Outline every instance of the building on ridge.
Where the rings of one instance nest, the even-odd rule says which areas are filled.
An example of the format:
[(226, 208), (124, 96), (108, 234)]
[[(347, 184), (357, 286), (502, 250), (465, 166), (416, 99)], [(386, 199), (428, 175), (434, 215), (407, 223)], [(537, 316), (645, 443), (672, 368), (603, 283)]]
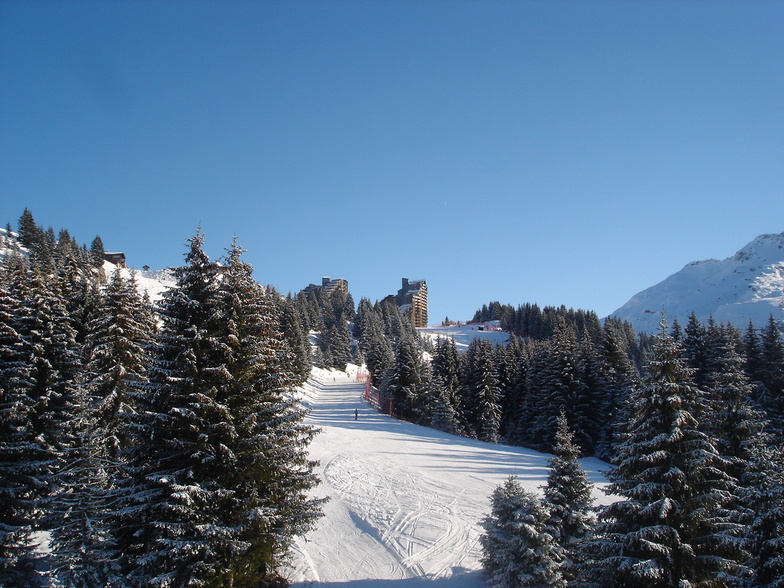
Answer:
[(402, 278), (402, 287), (394, 298), (396, 303), (402, 314), (406, 315), (414, 327), (419, 328), (428, 326), (428, 298), (427, 285), (425, 280), (410, 280), (407, 278)]
[(323, 295), (330, 295), (335, 292), (341, 292), (345, 295), (347, 295), (349, 291), (348, 286), (348, 281), (340, 278), (336, 279), (332, 279), (329, 277), (322, 277), (322, 281), (321, 285), (311, 284), (304, 289), (305, 294), (309, 294), (317, 290), (321, 291)]
[(104, 260), (109, 262), (115, 265), (120, 268), (126, 268), (126, 255), (122, 252), (104, 252), (103, 256)]

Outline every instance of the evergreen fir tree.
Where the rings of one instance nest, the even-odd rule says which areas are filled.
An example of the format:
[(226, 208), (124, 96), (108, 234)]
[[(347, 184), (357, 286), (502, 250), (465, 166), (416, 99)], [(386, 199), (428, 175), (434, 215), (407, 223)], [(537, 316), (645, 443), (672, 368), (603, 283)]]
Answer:
[(414, 422), (418, 422), (421, 416), (423, 398), (428, 386), (421, 354), (414, 340), (406, 336), (397, 344), (394, 363), (385, 375), (380, 389), (391, 399), (394, 413), (397, 417)]
[(543, 504), (548, 514), (548, 531), (560, 549), (562, 564), (562, 570), (567, 581), (574, 581), (577, 576), (577, 567), (582, 561), (581, 550), (581, 542), (587, 538), (595, 523), (595, 518), (592, 511), (592, 486), (579, 462), (580, 449), (575, 445), (564, 412), (558, 418), (558, 427), (555, 438), (556, 443), (553, 449), (553, 456), (548, 460), (549, 472), (547, 484), (544, 488)]
[(524, 488), (514, 477), (510, 477), (505, 483), (495, 489), (491, 498), (491, 514), (481, 522), (484, 532), (480, 539), (483, 553), (482, 562), (485, 572), (488, 586), (493, 588), (550, 587), (560, 588), (566, 585), (559, 569), (557, 550), (552, 537), (546, 530), (547, 514), (540, 501), (534, 494)]
[(295, 380), (289, 352), (281, 335), (273, 301), (251, 278), (251, 267), (240, 260), (241, 249), (233, 245), (225, 270), (220, 270), (202, 251), (203, 236), (192, 237), (185, 267), (176, 268), (177, 286), (165, 294), (161, 311), (163, 322), (149, 383), (135, 396), (140, 409), (131, 419), (133, 440), (127, 470), (132, 482), (114, 534), (125, 554), (129, 579), (140, 585), (255, 586), (280, 563), (294, 536), (307, 530), (319, 515), (317, 502), (305, 497), (316, 481), (304, 449), (315, 431), (302, 423), (304, 412), (286, 393)]
[(522, 445), (526, 437), (525, 433), (530, 427), (531, 416), (530, 411), (532, 405), (527, 384), (528, 374), (537, 343), (518, 341), (516, 347), (516, 372), (513, 380), (504, 397), (501, 432), (505, 442), (516, 445)]
[[(303, 422), (307, 411), (292, 397), (291, 390), (297, 381), (293, 359), (279, 330), (274, 301), (252, 278), (252, 267), (240, 259), (242, 251), (236, 244), (231, 247), (221, 293), (230, 318), (228, 342), (234, 346), (233, 360), (228, 368), (234, 383), (225, 392), (228, 406), (235, 417), (237, 433), (233, 448), (238, 463), (226, 473), (225, 486), (234, 492), (234, 502), (229, 511), (238, 522), (239, 540), (249, 545), (234, 564), (234, 585), (257, 586), (265, 572), (278, 568), (291, 548), (294, 538), (309, 531), (321, 515), (321, 500), (307, 497), (309, 492), (319, 481), (313, 471), (317, 463), (308, 460), (307, 447), (317, 431)], [(225, 578), (219, 578), (218, 585), (226, 585)]]
[(759, 375), (765, 391), (765, 395), (763, 399), (764, 407), (776, 433), (777, 441), (782, 442), (784, 435), (781, 430), (784, 423), (784, 341), (775, 319), (770, 315), (768, 322), (762, 330), (760, 339), (761, 363)]
[(376, 312), (381, 318), (383, 326), (383, 331), (386, 337), (396, 345), (400, 340), (406, 330), (399, 309), (395, 303), (386, 299), (376, 304)]
[(457, 413), (449, 398), (449, 394), (445, 386), (441, 375), (433, 373), (430, 380), (428, 394), (429, 401), (428, 408), (430, 415), (430, 419), (429, 426), (437, 430), (458, 435), (462, 433)]
[(9, 518), (4, 520), (0, 559), (24, 571), (30, 553), (22, 543), (31, 529), (50, 530), (59, 526), (59, 499), (66, 491), (60, 484), (63, 468), (79, 443), (76, 434), (79, 415), (78, 390), (75, 384), (81, 366), (76, 351), (75, 332), (71, 325), (63, 299), (55, 283), (47, 282), (38, 272), (26, 272), (22, 266), (16, 266), (9, 277), (10, 293), (15, 302), (7, 318), (6, 339), (17, 337), (3, 371), (3, 397), (0, 408), (4, 412), (2, 438), (0, 445), (0, 468), (3, 472), (4, 490), (10, 491)]
[(702, 390), (706, 387), (708, 376), (708, 351), (707, 332), (704, 326), (700, 322), (695, 313), (691, 313), (685, 328), (685, 335), (682, 342), (682, 346), (687, 363), (693, 370), (693, 379), (696, 385)]
[(18, 222), (17, 241), (24, 247), (31, 250), (41, 239), (41, 230), (36, 223), (31, 212), (26, 208), (25, 208)]
[(350, 336), (347, 324), (341, 315), (333, 322), (326, 332), (322, 334), (322, 350), (324, 354), (325, 367), (333, 368), (341, 371), (345, 371), (348, 363), (351, 359), (351, 351)]
[(722, 468), (735, 483), (732, 499), (725, 504), (721, 519), (717, 527), (715, 542), (716, 548), (728, 564), (722, 575), (731, 584), (741, 584), (749, 574), (749, 568), (745, 564), (748, 559), (748, 547), (742, 540), (755, 517), (752, 495), (757, 484), (756, 476), (752, 471), (751, 464), (765, 442), (764, 425), (764, 414), (753, 408), (751, 402), (752, 388), (743, 370), (744, 359), (738, 353), (740, 342), (738, 334), (732, 329), (726, 329), (714, 339), (715, 350), (710, 350), (711, 361), (708, 411), (705, 415), (703, 428), (711, 437), (716, 448), (723, 459)]
[(367, 366), (373, 382), (382, 382), (384, 375), (391, 367), (395, 359), (395, 354), (390, 341), (384, 334), (380, 319), (378, 317), (363, 333), (360, 345), (364, 353)]
[(97, 416), (90, 406), (87, 396), (80, 389), (77, 394), (78, 408), (70, 427), (78, 442), (64, 454), (64, 464), (56, 476), (58, 492), (50, 502), (51, 516), (53, 520), (50, 545), (56, 561), (55, 571), (58, 580), (62, 585), (81, 588), (100, 588), (108, 586), (124, 586), (124, 580), (118, 562), (120, 554), (111, 539), (107, 521), (113, 509), (112, 495), (115, 485), (119, 481), (117, 461), (106, 456), (106, 446), (97, 426)]
[(79, 263), (71, 250), (67, 249), (59, 260), (55, 274), (59, 289), (66, 303), (66, 308), (76, 332), (76, 341), (83, 344), (86, 334), (86, 324), (99, 299), (98, 287), (99, 276), (91, 277)]
[(137, 291), (135, 276), (126, 281), (119, 270), (115, 270), (95, 314), (88, 324), (88, 335), (84, 346), (85, 366), (83, 380), (91, 407), (96, 412), (97, 426), (109, 456), (116, 456), (121, 444), (121, 414), (134, 412), (131, 396), (136, 385), (148, 381), (146, 373), (149, 360), (149, 353), (154, 340), (154, 334), (144, 312), (144, 304)]
[(369, 324), (374, 317), (373, 305), (368, 298), (362, 297), (358, 306), (355, 320), (353, 326), (353, 333), (354, 338), (361, 342), (369, 328)]
[(612, 459), (614, 452), (614, 445), (624, 423), (627, 419), (624, 409), (627, 405), (628, 393), (636, 384), (639, 379), (639, 374), (633, 362), (629, 348), (630, 343), (624, 332), (624, 328), (620, 321), (608, 319), (605, 325), (604, 339), (600, 351), (603, 358), (604, 374), (608, 381), (608, 388), (605, 404), (604, 426), (596, 447), (596, 456), (608, 460)]
[(133, 383), (146, 382), (147, 351), (153, 336), (137, 291), (135, 279), (125, 280), (117, 269), (111, 280), (94, 316), (87, 325), (87, 340), (84, 346), (85, 368), (80, 380), (80, 412), (73, 424), (80, 443), (68, 452), (66, 464), (57, 479), (61, 490), (55, 502), (58, 520), (52, 535), (53, 550), (58, 559), (60, 581), (69, 586), (96, 588), (121, 583), (121, 573), (118, 565), (119, 553), (110, 536), (108, 518), (113, 509), (115, 487), (121, 482), (118, 455), (123, 438), (120, 415), (133, 411), (129, 397)]
[(461, 360), (454, 339), (450, 337), (443, 338), (439, 337), (437, 341), (435, 351), (431, 363), (433, 374), (440, 378), (445, 396), (445, 400), (452, 406), (458, 414), (460, 410), (459, 401), (459, 393), (461, 378)]
[(752, 571), (751, 586), (762, 588), (781, 588), (784, 584), (784, 448), (775, 446), (767, 447), (757, 443), (753, 450), (753, 455), (745, 472), (749, 482), (746, 486), (748, 493), (745, 497), (750, 508), (755, 515), (747, 533), (748, 542), (746, 546), (752, 556), (748, 563)]
[(761, 367), (762, 363), (761, 352), (761, 346), (757, 330), (751, 320), (748, 325), (743, 339), (745, 363), (745, 370), (749, 378), (753, 381), (760, 381), (761, 377)]
[[(530, 371), (528, 386), (535, 401), (535, 417), (532, 424), (531, 441), (534, 448), (546, 450), (552, 447), (557, 426), (557, 419), (562, 409), (566, 411), (569, 422), (578, 422), (590, 411), (595, 409), (592, 404), (587, 387), (582, 380), (578, 363), (578, 344), (574, 332), (561, 320), (552, 339), (548, 343), (546, 350), (538, 356)], [(580, 444), (589, 444), (590, 432), (581, 427), (574, 429), (575, 436)]]
[(501, 391), (498, 384), (498, 377), (492, 345), (489, 341), (481, 339), (475, 339), (469, 345), (466, 355), (465, 373), (463, 389), (463, 394), (466, 419), (469, 429), (473, 431), (478, 439), (493, 443), (498, 442), (500, 433), (501, 415)]
[(572, 427), (581, 432), (580, 440), (582, 452), (587, 455), (595, 455), (602, 441), (612, 439), (615, 433), (615, 403), (620, 395), (620, 391), (609, 376), (609, 371), (600, 352), (587, 333), (579, 340), (577, 352), (577, 375), (582, 387), (582, 396), (575, 399), (576, 409), (572, 414)]
[(694, 415), (701, 396), (691, 380), (691, 370), (684, 365), (679, 345), (666, 333), (664, 324), (654, 346), (642, 385), (630, 397), (630, 418), (624, 440), (619, 448), (618, 467), (607, 474), (611, 482), (606, 492), (625, 497), (606, 508), (602, 513), (601, 539), (593, 542), (592, 549), (597, 560), (594, 569), (604, 585), (630, 586), (636, 583), (647, 586), (671, 588), (712, 584), (727, 564), (714, 547), (716, 514), (729, 499), (730, 479), (720, 471), (721, 459), (707, 436), (700, 431)]
[(218, 266), (209, 260), (202, 250), (203, 237), (199, 233), (191, 240), (185, 266), (175, 269), (178, 286), (165, 292), (161, 312), (164, 323), (150, 374), (151, 383), (137, 383), (138, 392), (132, 395), (139, 412), (127, 415), (130, 440), (126, 471), (130, 482), (129, 495), (113, 527), (114, 536), (125, 557), (125, 571), (130, 581), (138, 585), (185, 586), (193, 581), (204, 582), (213, 571), (226, 571), (214, 544), (228, 540), (225, 528), (219, 524), (217, 511), (225, 507), (227, 492), (209, 479), (208, 469), (216, 463), (227, 463), (230, 456), (221, 446), (222, 437), (210, 438), (217, 420), (230, 421), (227, 410), (219, 403), (215, 392), (229, 380), (224, 366), (228, 363), (227, 349), (216, 340), (220, 328), (217, 313)]
[(300, 321), (300, 316), (296, 308), (296, 300), (289, 298), (282, 303), (281, 329), (294, 359), (295, 371), (297, 378), (297, 385), (303, 384), (306, 380), (310, 373), (312, 361), (312, 353), (307, 331)]
[(48, 452), (37, 441), (32, 425), (36, 406), (33, 398), (28, 394), (30, 383), (29, 345), (14, 327), (20, 312), (20, 302), (9, 287), (0, 280), (0, 480), (0, 586), (35, 586), (33, 554), (29, 544), (29, 538), (35, 521), (37, 500), (41, 495), (42, 486), (36, 478), (42, 464), (49, 462)]
[(96, 236), (92, 241), (90, 250), (89, 257), (90, 264), (96, 267), (102, 267), (104, 260), (104, 255), (105, 251), (103, 242), (100, 236)]

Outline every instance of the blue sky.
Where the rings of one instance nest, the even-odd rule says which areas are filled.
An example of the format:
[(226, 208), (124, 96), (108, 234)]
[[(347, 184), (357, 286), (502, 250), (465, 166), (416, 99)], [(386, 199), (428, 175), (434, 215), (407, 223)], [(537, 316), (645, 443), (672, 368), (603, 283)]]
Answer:
[(604, 316), (693, 260), (728, 257), (759, 234), (784, 232), (784, 2), (673, 1), (397, 1), (59, 2), (0, 0), (0, 224), (15, 224), (26, 206), (40, 225), (64, 228), (84, 244), (100, 234), (107, 249), (124, 251), (133, 267), (181, 265), (186, 241), (201, 225), (209, 255), (219, 258), (236, 234), (259, 281), (293, 293), (326, 275), (348, 279), (354, 297), (375, 300), (398, 290), (402, 277), (428, 280), (431, 320), (470, 319), (476, 309), (491, 300), (592, 309)]

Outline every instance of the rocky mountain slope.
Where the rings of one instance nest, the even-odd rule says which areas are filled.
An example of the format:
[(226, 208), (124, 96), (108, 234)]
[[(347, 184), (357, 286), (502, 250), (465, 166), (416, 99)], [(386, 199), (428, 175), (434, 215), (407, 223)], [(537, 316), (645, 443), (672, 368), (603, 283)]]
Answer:
[(761, 327), (772, 315), (779, 321), (784, 320), (784, 233), (760, 235), (731, 257), (721, 260), (713, 259), (689, 263), (679, 271), (657, 284), (637, 294), (611, 315), (631, 322), (638, 331), (655, 332), (660, 322), (662, 310), (669, 322), (676, 318), (683, 326), (692, 312), (704, 322), (711, 316), (716, 322), (729, 323), (743, 330), (750, 321)]

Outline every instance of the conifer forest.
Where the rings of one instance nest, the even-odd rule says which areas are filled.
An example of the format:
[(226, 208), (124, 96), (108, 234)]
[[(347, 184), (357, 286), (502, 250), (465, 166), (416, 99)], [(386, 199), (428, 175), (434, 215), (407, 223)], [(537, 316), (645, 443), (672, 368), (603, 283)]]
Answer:
[[(201, 586), (258, 587), (286, 585), (280, 571), (294, 540), (318, 524), (324, 504), (310, 492), (318, 485), (317, 464), (308, 458), (308, 445), (316, 434), (295, 394), (314, 366), (344, 370), (349, 363), (365, 366), (375, 387), (390, 401), (394, 417), (471, 439), (533, 448), (551, 454), (549, 476), (541, 494), (530, 493), (511, 477), (493, 493), (482, 527), (483, 566), (488, 587), (569, 586), (591, 588), (784, 587), (784, 339), (773, 317), (764, 325), (703, 324), (693, 315), (685, 326), (663, 318), (657, 334), (635, 333), (630, 324), (583, 310), (492, 302), (477, 310), (474, 321), (498, 321), (511, 335), (507, 345), (476, 339), (461, 353), (452, 339), (421, 337), (392, 301), (354, 300), (350, 292), (282, 294), (257, 282), (235, 238), (219, 261), (208, 259), (200, 231), (185, 241), (183, 265), (172, 269), (175, 285), (155, 301), (139, 294), (134, 273), (105, 272), (102, 239), (81, 246), (64, 230), (42, 229), (28, 210), (3, 234), (0, 292), (0, 586)], [(607, 461), (611, 505), (596, 507), (578, 459), (589, 455)], [(32, 539), (42, 533), (47, 537), (46, 570)]]

